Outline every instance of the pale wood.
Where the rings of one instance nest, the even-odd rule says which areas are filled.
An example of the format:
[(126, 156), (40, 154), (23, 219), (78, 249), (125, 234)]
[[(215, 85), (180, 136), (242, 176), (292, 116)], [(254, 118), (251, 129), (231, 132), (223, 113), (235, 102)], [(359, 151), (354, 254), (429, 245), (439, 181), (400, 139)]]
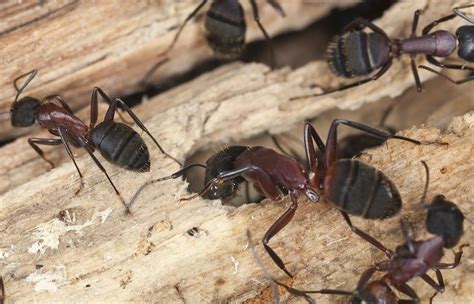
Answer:
[[(8, 0), (0, 4), (0, 94), (0, 111), (8, 110), (15, 95), (12, 83), (14, 78), (33, 69), (39, 69), (39, 74), (28, 90), (28, 94), (39, 97), (59, 93), (68, 99), (73, 109), (79, 109), (89, 103), (90, 93), (93, 86), (101, 86), (115, 96), (136, 92), (140, 87), (139, 83), (152, 65), (160, 59), (157, 55), (165, 50), (173, 38), (177, 28), (187, 16), (200, 2), (196, 0), (174, 1), (143, 0), (123, 1), (119, 0), (91, 1), (64, 0), (58, 1), (24, 1)], [(281, 3), (287, 13), (287, 18), (282, 18), (264, 1), (259, 1), (261, 20), (271, 35), (302, 28), (324, 15), (332, 8), (353, 5), (357, 0), (335, 2), (331, 1), (308, 5), (302, 0), (294, 0)], [(153, 79), (157, 80), (187, 71), (196, 64), (212, 57), (212, 53), (205, 42), (202, 21), (206, 6), (198, 16), (197, 22), (189, 22), (173, 52), (169, 63), (156, 72)], [(262, 35), (254, 21), (248, 1), (242, 1), (245, 10), (248, 27), (247, 34), (247, 42), (262, 39)], [(1, 123), (0, 128), (0, 138), (8, 138), (16, 135), (20, 130), (12, 131), (8, 123)]]
[[(277, 133), (287, 130), (304, 119), (312, 118), (330, 109), (336, 108), (353, 110), (364, 104), (381, 100), (385, 97), (397, 97), (414, 84), (407, 58), (395, 61), (391, 70), (376, 82), (344, 92), (322, 97), (290, 101), (289, 98), (312, 92), (318, 92), (318, 88), (311, 90), (307, 87), (315, 82), (324, 87), (337, 85), (336, 78), (328, 74), (326, 62), (316, 61), (294, 71), (287, 68), (272, 71), (263, 64), (243, 64), (237, 63), (221, 67), (196, 79), (153, 98), (133, 109), (144, 122), (155, 114), (176, 106), (188, 103), (208, 103), (217, 113), (209, 112), (205, 128), (211, 132), (197, 144), (196, 149), (203, 147), (212, 142), (246, 138), (267, 130)], [(49, 166), (40, 159), (27, 143), (26, 138), (22, 138), (0, 149), (0, 154), (6, 160), (0, 163), (0, 192), (6, 191), (31, 179), (49, 170)], [(420, 20), (420, 28), (428, 21), (443, 15), (453, 4), (448, 1), (429, 6), (430, 0), (423, 3), (402, 2), (392, 7), (378, 23), (390, 33), (399, 32), (398, 36), (408, 36), (414, 8), (426, 8)], [(438, 89), (452, 93), (451, 97), (460, 94), (469, 94), (470, 83), (460, 87), (446, 86), (446, 90), (431, 87), (429, 94), (437, 94)], [(52, 159), (57, 165), (68, 159), (61, 146), (48, 150)], [(457, 19), (442, 27), (453, 30), (463, 22)], [(223, 123), (210, 116), (223, 115), (227, 118)], [(28, 136), (50, 136), (46, 131)], [(82, 115), (87, 121), (89, 109), (83, 110)], [(420, 72), (422, 77), (428, 79), (434, 75)], [(244, 117), (248, 117), (243, 125), (236, 129)], [(114, 86), (104, 88), (108, 93)], [(390, 22), (397, 23), (399, 27), (392, 26)], [(218, 136), (210, 133), (219, 132)], [(418, 94), (422, 99), (424, 94)]]
[[(133, 208), (133, 216), (124, 216), (122, 207), (103, 176), (88, 158), (81, 158), (78, 163), (85, 171), (86, 188), (77, 196), (73, 195), (79, 184), (72, 164), (65, 164), (3, 195), (0, 199), (1, 266), (10, 302), (94, 301), (105, 302), (209, 302), (234, 300), (238, 302), (255, 296), (268, 285), (249, 251), (245, 234), (250, 229), (257, 243), (271, 223), (286, 209), (287, 201), (247, 205), (237, 209), (222, 207), (220, 203), (198, 199), (185, 203), (178, 203), (178, 198), (186, 195), (186, 183), (179, 180), (168, 181), (147, 189)], [(440, 192), (459, 205), (468, 218), (472, 218), (473, 178), (472, 150), (474, 135), (474, 114), (468, 114), (453, 121), (446, 135), (433, 128), (413, 128), (401, 134), (414, 138), (447, 142), (449, 146), (428, 145), (418, 146), (394, 140), (370, 153), (372, 164), (386, 173), (399, 188), (404, 202), (403, 214), (415, 225), (418, 235), (422, 236), (423, 215), (419, 200), (424, 181), (424, 172), (419, 160), (427, 161), (431, 171), (432, 180), (429, 190), (429, 199)], [(295, 274), (294, 286), (350, 288), (355, 285), (360, 272), (382, 256), (349, 232), (337, 211), (324, 203), (316, 204), (303, 200), (295, 218), (271, 243)], [(167, 147), (173, 147), (170, 152), (180, 156), (190, 151), (197, 141), (206, 136), (202, 123), (211, 107), (206, 103), (185, 105), (178, 111), (190, 116), (179, 116), (175, 107), (148, 120), (151, 131), (164, 137)], [(473, 274), (468, 269), (473, 260), (471, 248), (466, 248), (462, 264), (458, 269), (445, 272), (447, 291), (439, 298), (448, 303), (463, 303), (473, 296), (472, 284)], [(150, 174), (137, 174), (106, 166), (126, 198), (145, 180), (168, 174), (177, 169), (176, 165), (152, 150), (153, 167)], [(381, 222), (355, 222), (391, 247), (401, 241), (397, 218)], [(273, 275), (282, 277), (281, 271), (274, 267), (259, 244), (258, 252)], [(422, 282), (414, 281), (415, 288), (425, 300), (432, 291)], [(199, 237), (191, 237), (185, 232), (194, 226), (202, 230)], [(466, 223), (465, 243), (472, 239), (472, 226)], [(68, 209), (70, 220), (60, 220), (57, 215)], [(174, 132), (186, 136), (187, 140), (171, 136)], [(447, 251), (447, 261), (453, 257)]]

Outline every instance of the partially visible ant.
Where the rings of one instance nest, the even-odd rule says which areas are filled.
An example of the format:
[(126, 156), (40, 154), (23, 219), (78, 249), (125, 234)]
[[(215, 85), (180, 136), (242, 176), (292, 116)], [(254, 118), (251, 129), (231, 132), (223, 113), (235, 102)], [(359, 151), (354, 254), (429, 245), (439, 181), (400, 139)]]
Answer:
[[(58, 138), (30, 138), (28, 141), (30, 145), (41, 157), (45, 161), (54, 167), (53, 163), (45, 157), (44, 153), (38, 145), (63, 145), (68, 155), (74, 164), (81, 180), (81, 186), (76, 193), (82, 189), (83, 183), (83, 176), (77, 165), (70, 147), (84, 148), (96, 164), (105, 175), (128, 212), (130, 212), (125, 202), (104, 168), (92, 152), (96, 149), (110, 162), (125, 169), (140, 172), (150, 171), (150, 158), (147, 146), (141, 136), (128, 125), (114, 121), (114, 115), (119, 104), (130, 116), (133, 120), (144, 132), (148, 134), (163, 154), (173, 160), (181, 166), (180, 162), (164, 151), (155, 139), (129, 107), (120, 99), (110, 100), (103, 90), (97, 87), (93, 89), (91, 99), (91, 116), (89, 126), (73, 114), (72, 110), (65, 100), (59, 95), (46, 96), (42, 101), (34, 97), (27, 96), (19, 99), (20, 95), (37, 74), (37, 70), (33, 70), (16, 78), (14, 84), (17, 94), (9, 112), (0, 113), (0, 115), (10, 115), (12, 126), (17, 127), (27, 127), (33, 125), (36, 120), (40, 125)], [(98, 95), (110, 105), (103, 120), (96, 126), (98, 115)], [(24, 84), (19, 88), (17, 82), (28, 75), (28, 77)], [(60, 105), (50, 102), (56, 100)]]
[[(171, 175), (152, 180), (145, 183), (138, 189), (132, 197), (128, 206), (130, 208), (144, 188), (155, 183), (171, 179), (175, 179), (183, 176), (190, 168), (201, 167), (205, 169), (205, 176), (204, 183), (206, 184), (211, 180), (216, 177), (222, 172), (226, 172), (234, 169), (235, 161), (249, 147), (243, 146), (229, 146), (211, 156), (207, 161), (205, 165), (201, 164), (191, 164), (184, 167)], [(238, 188), (245, 180), (242, 177), (238, 176), (228, 180), (204, 193), (202, 197), (210, 200), (221, 199), (225, 201), (234, 197)]]
[[(211, 5), (206, 13), (204, 22), (205, 36), (208, 43), (217, 58), (223, 60), (235, 60), (241, 57), (245, 47), (245, 41), (246, 25), (244, 11), (238, 0), (211, 0)], [(186, 24), (190, 20), (201, 10), (208, 0), (202, 0), (200, 4), (191, 12), (180, 26), (171, 43), (166, 50), (159, 54), (158, 57), (166, 56), (173, 48)], [(252, 8), (254, 19), (269, 44), (271, 53), (271, 65), (275, 66), (275, 55), (270, 36), (261, 23), (257, 4), (255, 0), (249, 0)], [(285, 18), (285, 13), (283, 9), (276, 0), (266, 0), (275, 10), (279, 14)], [(144, 84), (151, 76), (165, 61), (161, 60), (150, 69), (142, 81)]]
[[(430, 304), (438, 292), (443, 292), (445, 286), (443, 277), (440, 270), (456, 268), (459, 264), (463, 253), (462, 248), (469, 244), (460, 245), (458, 252), (454, 252), (454, 263), (439, 263), (444, 254), (443, 247), (450, 248), (458, 244), (462, 233), (462, 220), (459, 221), (458, 212), (464, 217), (460, 210), (451, 203), (447, 205), (442, 204), (442, 208), (437, 209), (436, 197), (432, 204), (426, 206), (429, 211), (427, 217), (427, 229), (430, 224), (439, 224), (435, 233), (427, 230), (437, 236), (419, 242), (410, 237), (406, 223), (401, 220), (401, 228), (405, 241), (402, 245), (397, 246), (394, 252), (388, 249), (373, 237), (353, 226), (349, 216), (343, 213), (344, 218), (353, 231), (365, 240), (386, 254), (389, 259), (385, 261), (377, 263), (372, 267), (363, 272), (356, 288), (353, 292), (341, 290), (327, 289), (312, 291), (305, 291), (296, 289), (276, 281), (279, 285), (284, 287), (292, 294), (305, 297), (309, 302), (314, 303), (308, 294), (313, 293), (343, 295), (350, 295), (349, 303), (375, 303), (379, 304), (416, 303), (420, 300), (415, 291), (406, 283), (416, 277), (420, 277), (437, 291), (430, 297)], [(426, 171), (426, 180), (421, 202), (425, 201), (429, 182), (429, 172), (427, 164), (421, 161)], [(410, 300), (400, 300), (391, 289), (390, 285), (394, 286), (400, 292), (410, 297)], [(370, 280), (376, 271), (387, 272), (382, 278), (377, 280)], [(435, 271), (438, 283), (434, 281), (427, 273), (430, 268)], [(448, 216), (448, 220), (441, 220), (442, 216)], [(453, 236), (452, 231), (457, 231)], [(445, 209), (448, 205), (451, 209)]]
[[(415, 11), (410, 38), (400, 39), (391, 39), (386, 32), (368, 20), (360, 18), (356, 19), (346, 27), (343, 34), (334, 38), (327, 51), (327, 60), (331, 71), (338, 76), (348, 78), (359, 76), (366, 76), (377, 70), (373, 76), (333, 89), (327, 90), (322, 93), (293, 97), (292, 100), (297, 99), (324, 95), (358, 86), (378, 79), (390, 69), (394, 58), (399, 58), (403, 53), (411, 56), (411, 67), (417, 89), (420, 93), (422, 89), (415, 61), (416, 55), (425, 55), (428, 62), (436, 66), (449, 69), (474, 70), (474, 66), (451, 64), (443, 64), (433, 57), (449, 57), (457, 48), (459, 57), (468, 62), (474, 62), (474, 26), (463, 26), (458, 28), (455, 35), (446, 30), (430, 31), (438, 24), (459, 16), (471, 22), (464, 14), (460, 13), (459, 9), (474, 6), (470, 5), (455, 8), (453, 14), (434, 21), (423, 28), (421, 37), (416, 35), (417, 26), (421, 10)], [(474, 76), (470, 76), (460, 81), (452, 81), (458, 84), (473, 80)], [(418, 67), (440, 74), (426, 66)], [(362, 30), (367, 27), (373, 31), (368, 34)]]
[[(344, 214), (345, 212), (369, 219), (382, 219), (390, 217), (399, 212), (401, 205), (400, 195), (394, 184), (380, 171), (360, 161), (351, 159), (337, 160), (337, 126), (341, 124), (354, 128), (386, 140), (390, 138), (404, 140), (418, 145), (422, 142), (408, 138), (394, 135), (351, 121), (336, 118), (332, 123), (325, 145), (314, 128), (309, 122), (305, 122), (304, 139), (304, 144), (306, 155), (307, 167), (305, 168), (297, 161), (268, 148), (260, 147), (250, 147), (237, 157), (232, 170), (220, 173), (206, 184), (204, 188), (198, 193), (180, 200), (189, 200), (202, 195), (214, 188), (237, 177), (242, 177), (253, 185), (256, 190), (266, 197), (275, 201), (281, 199), (285, 190), (289, 195), (292, 203), (288, 210), (282, 214), (268, 230), (263, 237), (262, 243), (267, 252), (280, 269), (284, 271), (288, 276), (292, 277), (281, 259), (268, 244), (271, 238), (287, 225), (293, 217), (297, 208), (300, 196), (304, 195), (312, 202), (319, 202), (320, 195), (324, 194), (326, 200), (330, 202)], [(314, 147), (313, 141), (315, 141), (323, 157), (319, 157)]]
[[(457, 205), (447, 200), (444, 195), (439, 194), (435, 196), (430, 204), (422, 204), (428, 210), (425, 224), (427, 231), (432, 234), (437, 235), (443, 238), (445, 248), (452, 248), (458, 244), (464, 232), (463, 222), (465, 218), (464, 215)], [(429, 181), (429, 169), (425, 161), (422, 162), (426, 172), (427, 179), (426, 188)], [(425, 195), (427, 190), (424, 190)], [(421, 200), (424, 201), (425, 197)]]

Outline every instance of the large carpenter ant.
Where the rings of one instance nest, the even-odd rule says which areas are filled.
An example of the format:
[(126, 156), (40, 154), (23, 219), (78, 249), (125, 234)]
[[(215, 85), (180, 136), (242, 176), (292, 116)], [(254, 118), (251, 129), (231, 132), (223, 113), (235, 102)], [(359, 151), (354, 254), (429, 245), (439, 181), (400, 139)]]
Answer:
[[(265, 249), (273, 260), (287, 275), (291, 276), (281, 259), (268, 244), (271, 238), (287, 225), (293, 217), (297, 208), (299, 197), (303, 195), (313, 202), (318, 202), (323, 192), (326, 200), (332, 203), (341, 211), (371, 219), (382, 219), (393, 216), (400, 210), (401, 206), (400, 196), (394, 184), (380, 171), (360, 161), (347, 159), (337, 160), (337, 126), (341, 124), (366, 132), (372, 135), (386, 140), (390, 138), (400, 139), (417, 144), (422, 143), (412, 139), (383, 132), (358, 123), (341, 119), (335, 119), (332, 123), (327, 140), (325, 145), (309, 121), (305, 124), (304, 141), (307, 163), (306, 169), (298, 162), (269, 148), (259, 147), (250, 147), (237, 157), (232, 170), (219, 173), (215, 178), (211, 179), (199, 193), (180, 200), (189, 200), (197, 196), (201, 196), (224, 183), (237, 177), (242, 177), (247, 181), (253, 184), (255, 189), (270, 200), (279, 200), (287, 190), (292, 202), (288, 210), (276, 220), (266, 233), (262, 241)], [(314, 147), (313, 139), (324, 157), (319, 157)]]
[[(212, 0), (211, 5), (206, 13), (204, 22), (205, 36), (208, 43), (217, 58), (223, 60), (235, 60), (241, 57), (245, 47), (245, 41), (246, 25), (244, 11), (238, 0)], [(190, 13), (181, 25), (167, 49), (158, 55), (160, 57), (165, 56), (169, 53), (176, 43), (181, 33), (188, 21), (192, 19), (204, 6), (209, 0), (202, 0), (200, 4)], [(275, 56), (270, 37), (260, 21), (258, 7), (255, 0), (249, 0), (252, 8), (254, 20), (258, 25), (270, 47), (271, 55), (271, 65), (274, 66), (275, 62)], [(157, 63), (149, 70), (144, 78), (141, 82), (145, 83), (153, 74), (167, 59), (166, 58)], [(266, 0), (283, 18), (285, 15), (284, 11), (276, 0)]]
[[(468, 62), (474, 62), (474, 26), (463, 26), (458, 28), (455, 35), (445, 30), (431, 31), (438, 24), (459, 16), (469, 21), (468, 17), (461, 13), (460, 9), (474, 6), (474, 4), (453, 9), (454, 13), (434, 21), (427, 25), (422, 31), (422, 36), (415, 35), (421, 10), (415, 11), (410, 38), (392, 39), (380, 28), (366, 19), (358, 18), (348, 25), (341, 36), (336, 36), (329, 46), (327, 52), (327, 59), (330, 69), (335, 75), (347, 78), (351, 78), (359, 76), (366, 76), (377, 70), (373, 76), (318, 94), (305, 95), (292, 98), (297, 99), (323, 95), (344, 90), (376, 80), (388, 71), (392, 64), (394, 58), (399, 58), (403, 53), (411, 56), (411, 67), (418, 92), (422, 90), (415, 60), (415, 55), (425, 55), (428, 62), (436, 66), (449, 69), (457, 69), (474, 71), (474, 66), (454, 64), (444, 64), (435, 59), (435, 57), (445, 58), (451, 55), (457, 48), (459, 57)], [(474, 76), (470, 76), (465, 79), (458, 81), (451, 81), (458, 84), (473, 80)], [(369, 33), (363, 31), (364, 26), (373, 31)], [(425, 66), (419, 67), (440, 74)]]
[[(30, 138), (28, 141), (31, 147), (47, 162), (54, 168), (53, 163), (46, 158), (39, 145), (63, 145), (74, 164), (81, 180), (81, 190), (83, 185), (83, 176), (77, 165), (70, 147), (71, 145), (77, 148), (84, 148), (107, 178), (115, 192), (129, 212), (127, 205), (102, 165), (93, 153), (96, 149), (110, 162), (125, 169), (140, 172), (150, 171), (150, 158), (147, 146), (141, 136), (128, 125), (114, 121), (114, 115), (119, 104), (142, 130), (150, 136), (153, 141), (163, 154), (172, 159), (181, 166), (180, 162), (164, 151), (155, 139), (129, 107), (120, 99), (110, 100), (103, 90), (97, 87), (93, 89), (91, 99), (91, 116), (89, 126), (73, 114), (72, 110), (64, 99), (58, 95), (51, 95), (46, 97), (41, 101), (34, 97), (27, 96), (19, 99), (20, 95), (37, 74), (37, 70), (33, 70), (14, 79), (14, 86), (17, 92), (9, 112), (0, 114), (1, 115), (10, 114), (12, 126), (17, 127), (27, 127), (33, 125), (37, 121), (52, 134), (60, 138)], [(98, 117), (98, 95), (108, 103), (109, 107), (102, 122), (96, 125)], [(27, 76), (29, 77), (20, 88), (16, 82)], [(50, 102), (54, 100), (58, 101), (60, 105)]]

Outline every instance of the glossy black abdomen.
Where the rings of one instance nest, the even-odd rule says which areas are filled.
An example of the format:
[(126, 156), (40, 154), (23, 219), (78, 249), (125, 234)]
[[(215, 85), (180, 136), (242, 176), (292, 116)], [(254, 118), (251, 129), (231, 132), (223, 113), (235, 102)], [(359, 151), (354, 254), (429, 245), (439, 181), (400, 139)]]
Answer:
[(219, 1), (213, 1), (206, 15), (205, 22), (206, 38), (210, 46), (218, 58), (228, 60), (232, 60), (240, 58), (245, 47), (245, 38), (246, 26), (243, 9), (239, 2), (235, 0), (221, 0)]
[(474, 62), (474, 26), (470, 25), (472, 26), (462, 26), (456, 31), (456, 35), (458, 39), (459, 43), (458, 50), (458, 56), (463, 59), (470, 62)]
[(352, 31), (336, 37), (329, 45), (327, 52), (327, 61), (331, 70), (335, 75), (348, 78), (359, 76), (367, 75), (376, 69), (382, 66), (388, 61), (390, 52), (388, 44), (385, 38), (379, 34), (373, 33), (367, 33), (360, 31)]
[(400, 211), (402, 203), (399, 193), (394, 184), (380, 171), (359, 161), (350, 159), (341, 159), (332, 164), (328, 170), (324, 183), (325, 199), (333, 204), (338, 208), (350, 214), (361, 216), (370, 219), (382, 219), (390, 217), (394, 215)]
[(136, 171), (149, 171), (150, 167), (150, 158), (147, 146), (141, 136), (129, 126), (123, 123), (111, 122), (103, 122), (96, 126), (92, 133), (91, 138), (95, 146), (108, 161), (126, 169)]

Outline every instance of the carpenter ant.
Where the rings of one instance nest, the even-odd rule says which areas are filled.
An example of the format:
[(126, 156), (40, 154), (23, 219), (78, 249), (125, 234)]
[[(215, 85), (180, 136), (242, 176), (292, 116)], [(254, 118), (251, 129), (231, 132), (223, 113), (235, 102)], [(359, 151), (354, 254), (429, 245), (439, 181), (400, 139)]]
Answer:
[[(245, 47), (245, 41), (246, 25), (243, 8), (238, 0), (212, 0), (211, 5), (206, 13), (204, 24), (206, 40), (217, 58), (223, 60), (235, 60), (241, 57)], [(188, 21), (192, 19), (202, 8), (209, 0), (202, 0), (200, 4), (191, 12), (179, 28), (172, 41), (166, 50), (158, 55), (160, 57), (167, 55), (175, 45), (181, 33)], [(255, 0), (249, 0), (252, 8), (254, 20), (258, 25), (270, 47), (271, 55), (271, 65), (274, 66), (275, 62), (275, 56), (270, 37), (260, 21), (258, 7)], [(276, 0), (266, 0), (275, 10), (279, 14), (285, 18), (285, 12)], [(163, 59), (152, 67), (141, 82), (145, 83), (164, 61)]]
[[(380, 171), (360, 161), (348, 159), (337, 160), (337, 126), (341, 124), (357, 129), (386, 140), (392, 138), (408, 141), (417, 144), (421, 142), (408, 138), (394, 135), (351, 121), (336, 118), (332, 123), (325, 145), (313, 127), (309, 122), (305, 122), (304, 141), (307, 163), (307, 169), (296, 161), (271, 149), (262, 147), (250, 147), (237, 157), (233, 169), (229, 171), (219, 173), (215, 178), (211, 179), (199, 193), (180, 200), (189, 200), (197, 196), (202, 196), (207, 192), (225, 182), (239, 176), (253, 184), (255, 189), (266, 197), (272, 200), (279, 200), (283, 195), (283, 189), (288, 192), (292, 202), (288, 210), (280, 216), (264, 235), (262, 242), (265, 249), (273, 260), (287, 275), (292, 276), (281, 259), (268, 244), (271, 238), (287, 225), (293, 217), (297, 208), (299, 197), (304, 195), (312, 202), (318, 202), (322, 193), (326, 200), (332, 203), (345, 214), (345, 212), (371, 219), (382, 219), (390, 217), (397, 213), (401, 207), (401, 200), (398, 191), (393, 183)], [(323, 156), (319, 158), (314, 147), (313, 139)]]
[[(445, 248), (452, 248), (458, 244), (462, 236), (464, 231), (463, 227), (464, 215), (457, 206), (457, 205), (447, 200), (444, 195), (436, 195), (430, 204), (425, 204), (423, 205), (428, 211), (426, 219), (426, 230), (432, 234), (437, 235), (443, 238)], [(422, 163), (426, 171), (427, 181), (425, 187), (428, 187), (429, 177), (429, 170), (427, 165), (423, 160)], [(424, 190), (425, 195), (427, 190)]]
[[(401, 39), (392, 39), (380, 28), (366, 19), (358, 18), (348, 25), (341, 36), (336, 36), (334, 40), (329, 46), (327, 52), (327, 59), (329, 67), (335, 75), (347, 78), (370, 75), (373, 71), (378, 70), (373, 76), (321, 93), (295, 97), (290, 99), (297, 99), (323, 95), (344, 90), (376, 80), (388, 71), (392, 64), (394, 58), (398, 58), (403, 54), (409, 54), (411, 58), (411, 67), (418, 92), (422, 90), (415, 60), (415, 55), (424, 55), (431, 64), (444, 68), (453, 69), (463, 69), (473, 71), (474, 67), (465, 65), (447, 64), (441, 63), (433, 57), (449, 57), (458, 47), (458, 56), (462, 59), (469, 62), (474, 62), (473, 42), (474, 26), (464, 26), (459, 28), (455, 35), (445, 30), (431, 31), (438, 24), (452, 19), (457, 16), (464, 16), (458, 10), (463, 7), (458, 7), (453, 14), (434, 21), (423, 28), (421, 37), (416, 35), (417, 26), (421, 10), (415, 11), (410, 38)], [(459, 84), (474, 79), (472, 76), (460, 81), (454, 82)], [(367, 33), (362, 30), (366, 26), (373, 32)], [(419, 67), (432, 71), (430, 68), (423, 66)]]
[[(77, 165), (69, 145), (79, 148), (84, 148), (105, 175), (123, 204), (129, 210), (125, 202), (104, 168), (93, 153), (97, 149), (109, 162), (129, 170), (141, 172), (150, 171), (150, 159), (148, 149), (142, 137), (128, 125), (114, 121), (114, 115), (119, 104), (131, 116), (134, 121), (144, 132), (148, 134), (163, 154), (177, 162), (181, 167), (181, 163), (164, 151), (155, 139), (129, 107), (120, 99), (110, 100), (103, 90), (97, 87), (93, 89), (91, 99), (91, 117), (89, 127), (73, 114), (72, 110), (63, 98), (58, 95), (51, 95), (46, 97), (41, 101), (36, 98), (27, 96), (20, 99), (18, 97), (37, 74), (37, 70), (33, 70), (13, 80), (17, 94), (9, 112), (2, 114), (10, 114), (13, 127), (29, 127), (37, 120), (40, 125), (58, 138), (30, 138), (28, 141), (31, 147), (47, 162), (54, 168), (54, 164), (45, 157), (43, 152), (38, 145), (63, 145), (74, 164), (81, 180), (81, 186), (76, 193), (82, 189), (83, 183), (83, 176)], [(98, 113), (98, 94), (109, 104), (104, 120), (96, 126)], [(26, 76), (28, 77), (25, 83), (19, 88), (16, 82)], [(60, 105), (50, 102), (55, 99)]]
[[(182, 176), (190, 169), (196, 167), (200, 167), (205, 168), (205, 179), (204, 183), (206, 184), (222, 172), (226, 172), (234, 169), (235, 160), (249, 147), (243, 146), (229, 146), (213, 155), (207, 160), (206, 165), (198, 164), (191, 164), (170, 175), (146, 182), (138, 189), (132, 197), (128, 206), (131, 207), (134, 202), (137, 198), (142, 190), (149, 185), (159, 182), (171, 179), (175, 179)], [(228, 180), (204, 193), (202, 197), (210, 200), (221, 199), (225, 200), (234, 197), (237, 190), (241, 183), (245, 181), (242, 177), (238, 176)]]
[[(474, 25), (466, 25), (457, 29), (456, 35), (458, 46), (458, 56), (468, 62), (474, 62)], [(445, 22), (454, 18), (457, 16), (464, 19), (472, 24), (474, 24), (474, 20), (460, 11), (462, 9), (474, 7), (474, 4), (469, 5), (453, 8), (453, 14), (441, 18), (433, 22), (425, 28), (429, 33), (432, 28), (440, 23)], [(434, 65), (442, 68), (466, 70), (474, 71), (474, 67), (470, 67), (465, 64), (460, 65), (458, 64), (446, 64), (438, 61), (430, 55), (427, 55), (427, 60)], [(432, 69), (432, 68), (423, 65), (419, 65), (418, 67), (434, 73), (442, 77), (455, 84), (462, 84), (469, 81), (474, 80), (474, 75), (468, 76), (467, 78), (459, 80), (454, 80), (448, 76)]]

